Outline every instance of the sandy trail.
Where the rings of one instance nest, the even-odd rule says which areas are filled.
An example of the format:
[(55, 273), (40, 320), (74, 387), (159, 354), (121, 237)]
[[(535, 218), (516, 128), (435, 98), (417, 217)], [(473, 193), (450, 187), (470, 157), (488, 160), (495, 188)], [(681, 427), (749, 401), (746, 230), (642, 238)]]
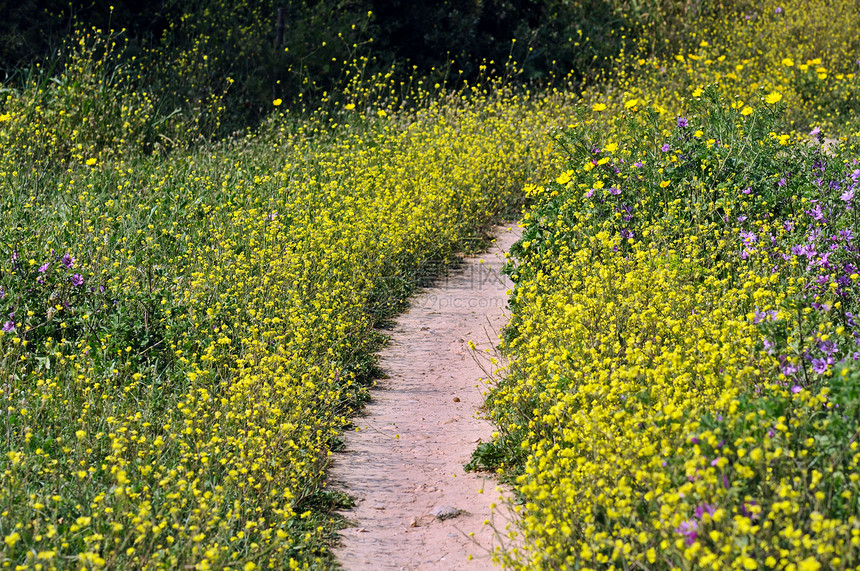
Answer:
[[(494, 517), (490, 505), (498, 501), (502, 491), (492, 476), (464, 472), (463, 468), (478, 442), (491, 439), (492, 425), (475, 417), (483, 402), (481, 378), (486, 376), (470, 353), (469, 340), (481, 350), (492, 347), (506, 321), (505, 309), (511, 282), (499, 275), (505, 253), (520, 234), (516, 225), (497, 228), (498, 237), (490, 252), (470, 259), (414, 299), (408, 312), (399, 317), (388, 345), (382, 352), (380, 364), (388, 377), (379, 382), (363, 415), (355, 420), (358, 431), (345, 435), (345, 451), (334, 456), (331, 484), (356, 498), (357, 506), (343, 514), (357, 526), (341, 531), (342, 543), (335, 553), (347, 571), (402, 569), (414, 570), (447, 569), (480, 570), (494, 568), (489, 553), (496, 539), (492, 528), (483, 522)], [(461, 511), (459, 516), (443, 520), (429, 514), (437, 506), (450, 506)], [(497, 513), (493, 524), (502, 531), (507, 523)]]

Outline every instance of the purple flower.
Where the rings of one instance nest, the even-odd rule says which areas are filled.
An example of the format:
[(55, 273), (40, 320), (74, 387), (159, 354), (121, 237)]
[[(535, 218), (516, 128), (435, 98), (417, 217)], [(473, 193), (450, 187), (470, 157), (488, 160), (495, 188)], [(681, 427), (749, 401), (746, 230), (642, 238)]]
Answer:
[(677, 123), (678, 127), (684, 128), (688, 126), (688, 122), (686, 118), (684, 117), (680, 117), (677, 119)]
[(742, 192), (743, 194), (748, 195), (752, 192), (751, 187), (748, 187), (742, 190)]
[(781, 14), (783, 12), (783, 8), (781, 7), (777, 7), (775, 10), (775, 14)]
[(624, 229), (621, 231), (621, 235), (623, 239), (629, 239), (634, 237), (635, 235), (633, 232), (627, 229)]
[(827, 340), (820, 343), (819, 348), (822, 352), (828, 355), (831, 355), (836, 352), (836, 346), (835, 342), (831, 340)]
[(816, 204), (811, 210), (807, 210), (806, 213), (815, 220), (820, 222), (824, 217), (820, 205)]
[(585, 192), (586, 199), (587, 198), (592, 198), (593, 195), (595, 191), (596, 190), (592, 188)]
[(817, 253), (812, 245), (802, 244), (804, 245), (798, 245), (792, 246), (791, 252), (796, 256), (805, 256), (808, 258), (814, 257)]
[(666, 152), (670, 151), (671, 148), (669, 144), (667, 143), (661, 147), (661, 151)]
[(50, 262), (46, 262), (46, 263), (39, 267), (38, 271), (40, 272), (38, 273), (43, 273), (47, 271), (50, 265)]
[(757, 243), (757, 236), (752, 232), (741, 231), (740, 236), (742, 239), (744, 245), (749, 245)]
[(640, 161), (636, 161), (633, 166), (637, 168), (641, 168), (645, 165)]
[(797, 373), (798, 369), (795, 365), (791, 363), (786, 361), (785, 363), (781, 365), (781, 371), (787, 378)]
[(697, 530), (698, 526), (698, 522), (692, 519), (688, 519), (681, 523), (679, 527), (675, 529), (675, 532), (685, 537), (685, 542), (688, 547), (696, 541), (698, 535)]
[(777, 182), (777, 186), (779, 187), (783, 187), (786, 186), (787, 182), (785, 177), (783, 177)]
[(855, 189), (852, 187), (847, 190), (843, 193), (842, 193), (840, 197), (842, 201), (846, 202), (850, 202), (853, 198), (854, 197)]
[(9, 320), (4, 323), (3, 328), (2, 327), (3, 332), (10, 332), (14, 330), (15, 329), (15, 325), (13, 321)]
[(737, 217), (737, 221), (742, 223), (743, 222), (744, 222), (749, 218), (745, 215), (741, 215)]
[(829, 357), (818, 359), (812, 359), (811, 362), (814, 372), (818, 374), (823, 374), (828, 370), (829, 366), (834, 363), (833, 357), (827, 356)]
[(697, 519), (701, 520), (703, 515), (706, 513), (712, 516), (716, 511), (713, 505), (705, 503), (706, 504), (699, 505), (696, 509), (695, 514)]
[(813, 131), (810, 131), (809, 135), (814, 137), (818, 136), (821, 132), (821, 128), (817, 126), (816, 127), (811, 130)]
[(608, 192), (613, 195), (617, 195), (621, 194), (621, 189), (616, 187), (612, 187), (608, 189)]
[(84, 281), (81, 275), (76, 273), (77, 274), (73, 274), (70, 278), (71, 283), (75, 286), (79, 286), (83, 285)]
[(61, 261), (64, 267), (68, 268), (66, 269), (71, 269), (74, 265), (75, 261), (75, 258), (70, 255), (68, 253), (63, 256)]

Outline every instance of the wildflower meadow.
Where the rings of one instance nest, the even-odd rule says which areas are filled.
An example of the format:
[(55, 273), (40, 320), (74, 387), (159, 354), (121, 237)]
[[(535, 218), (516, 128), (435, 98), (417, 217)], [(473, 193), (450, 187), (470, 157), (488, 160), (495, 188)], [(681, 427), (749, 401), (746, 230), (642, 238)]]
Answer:
[[(272, 10), (237, 5), (249, 43), (241, 53), (226, 49), (235, 13), (217, 10), (193, 20), (165, 10), (161, 43), (148, 44), (128, 31), (74, 24), (51, 59), (17, 67), (0, 87), (0, 566), (11, 569), (336, 569), (332, 551), (342, 519), (333, 512), (352, 500), (327, 485), (327, 465), (377, 376), (374, 354), (384, 341), (378, 327), (398, 313), (426, 273), (482, 246), (493, 223), (521, 216), (523, 232), (506, 269), (515, 284), (484, 413), (498, 428), (493, 441), (479, 445), (468, 467), (496, 471), (513, 489), (512, 520), (494, 557), (508, 569), (860, 569), (860, 227), (860, 152), (856, 146), (860, 61), (856, 0), (780, 2), (677, 2), (570, 4), (590, 17), (588, 30), (560, 20), (534, 27), (538, 55), (513, 43), (507, 61), (482, 60), (463, 72), (393, 61), (372, 53), (373, 11), (339, 12), (343, 32), (314, 35), (328, 3), (301, 6), (313, 13), (270, 46)], [(561, 60), (579, 66), (564, 78), (551, 55), (555, 39)], [(545, 17), (566, 13), (544, 1)]]
[(850, 29), (837, 27), (825, 40), (816, 34), (809, 18), (838, 17), (840, 6), (811, 3), (784, 3), (730, 16), (716, 35), (704, 30), (688, 50), (647, 59), (621, 55), (614, 76), (587, 90), (573, 125), (557, 136), (569, 164), (550, 182), (525, 188), (534, 201), (524, 216), (524, 237), (515, 247), (507, 270), (516, 283), (503, 349), (507, 361), (487, 399), (490, 416), (499, 427), (496, 441), (479, 446), (472, 465), (498, 468), (513, 484), (520, 500), (512, 507), (517, 519), (499, 559), (511, 568), (584, 569), (853, 569), (860, 565), (858, 380), (856, 192), (860, 186), (860, 159), (855, 143), (856, 37), (843, 37), (838, 50), (822, 46)]

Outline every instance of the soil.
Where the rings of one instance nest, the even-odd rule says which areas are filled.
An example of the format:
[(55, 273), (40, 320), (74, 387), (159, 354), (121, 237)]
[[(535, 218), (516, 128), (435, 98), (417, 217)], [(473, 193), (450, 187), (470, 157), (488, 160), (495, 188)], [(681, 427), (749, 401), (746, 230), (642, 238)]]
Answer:
[[(490, 440), (494, 428), (478, 414), (484, 400), (487, 354), (498, 344), (498, 336), (507, 320), (505, 310), (511, 284), (499, 274), (507, 249), (520, 237), (517, 226), (497, 227), (497, 239), (488, 253), (467, 260), (413, 299), (409, 311), (399, 317), (385, 349), (380, 353), (380, 364), (387, 377), (379, 381), (363, 414), (355, 420), (356, 430), (345, 435), (345, 451), (335, 454), (331, 472), (332, 486), (347, 492), (357, 501), (354, 508), (343, 513), (355, 526), (341, 531), (342, 542), (334, 552), (345, 570), (481, 570), (494, 568), (491, 553), (507, 523), (504, 514), (491, 508), (506, 492), (489, 473), (466, 473), (463, 467), (478, 444)], [(476, 353), (469, 348), (470, 341), (476, 345)]]

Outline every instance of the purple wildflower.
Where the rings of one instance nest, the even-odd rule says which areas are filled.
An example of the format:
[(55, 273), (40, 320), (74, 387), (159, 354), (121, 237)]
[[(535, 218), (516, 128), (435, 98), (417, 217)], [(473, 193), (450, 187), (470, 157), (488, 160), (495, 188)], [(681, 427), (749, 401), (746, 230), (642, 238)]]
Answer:
[(830, 365), (834, 364), (834, 360), (831, 356), (827, 356), (829, 357), (818, 359), (812, 359), (811, 362), (814, 372), (818, 374), (822, 374), (826, 372)]
[(14, 330), (15, 326), (14, 322), (10, 320), (4, 323), (3, 328), (2, 327), (3, 332), (10, 332)]
[(50, 262), (46, 262), (46, 263), (39, 267), (38, 271), (40, 272), (38, 273), (43, 273), (47, 271), (50, 265)]
[(688, 547), (696, 541), (698, 534), (697, 530), (698, 526), (698, 522), (692, 519), (688, 519), (681, 523), (679, 527), (675, 529), (675, 532), (685, 537), (685, 542)]
[(609, 194), (616, 195), (622, 194), (621, 193), (621, 189), (616, 187), (612, 187), (608, 189)]
[(816, 221), (821, 221), (824, 217), (819, 204), (816, 204), (811, 210), (807, 210), (806, 213)]
[(76, 273), (77, 274), (73, 274), (70, 278), (71, 283), (75, 286), (79, 286), (83, 285), (84, 281), (81, 275)]
[(678, 128), (679, 127), (684, 128), (688, 126), (688, 122), (686, 118), (684, 117), (679, 117), (677, 121)]
[(749, 245), (757, 243), (757, 236), (752, 232), (741, 231), (740, 236), (742, 239), (744, 245)]
[(670, 151), (671, 148), (669, 144), (667, 143), (661, 147), (661, 151), (663, 152), (667, 152)]
[(636, 161), (633, 166), (637, 168), (641, 168), (645, 165), (640, 161)]
[(75, 262), (75, 258), (68, 254), (68, 253), (63, 256), (61, 261), (64, 267), (68, 269), (70, 269), (74, 266)]
[(781, 365), (781, 371), (787, 378), (797, 373), (798, 369), (796, 365), (786, 361), (785, 363)]
[[(794, 394), (796, 394), (802, 391), (803, 389), (802, 387), (798, 385), (795, 385), (791, 387), (791, 392)], [(769, 435), (771, 431), (772, 432), (771, 430), (769, 433)]]

